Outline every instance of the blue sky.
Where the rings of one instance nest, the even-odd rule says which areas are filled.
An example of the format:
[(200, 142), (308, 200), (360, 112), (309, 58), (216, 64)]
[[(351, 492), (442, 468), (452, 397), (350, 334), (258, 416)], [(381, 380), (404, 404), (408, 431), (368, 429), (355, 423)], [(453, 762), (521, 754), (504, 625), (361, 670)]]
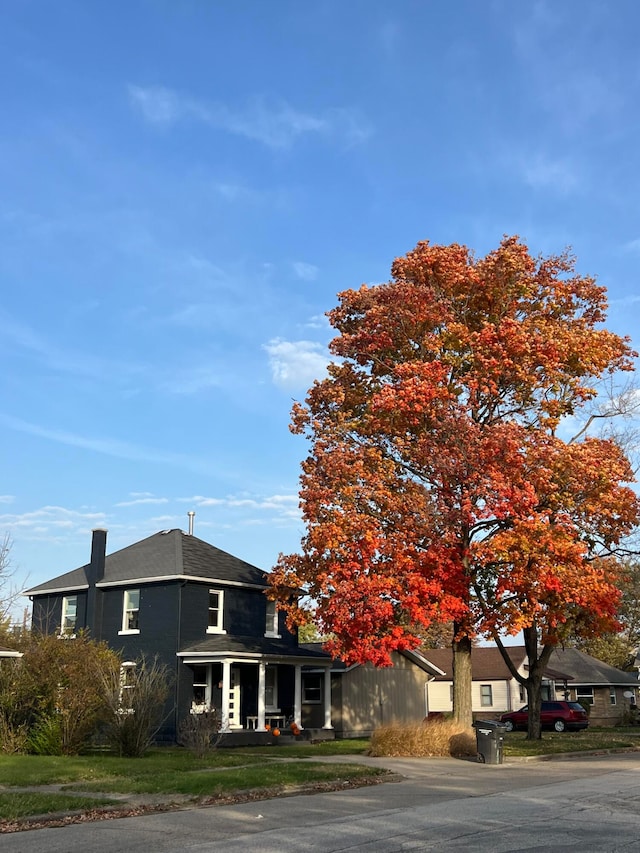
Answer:
[(342, 289), (387, 280), (391, 261), (422, 240), (466, 243), (482, 255), (496, 246), (504, 233), (519, 233), (537, 254), (573, 247), (580, 272), (594, 274), (610, 291), (610, 327), (639, 341), (640, 152), (640, 7), (635, 0), (546, 2), (369, 0), (128, 0), (127, 4), (91, 0), (18, 0), (3, 5), (0, 38), (0, 344), (4, 366), (0, 379), (0, 530), (13, 536), (13, 564), (31, 585), (88, 561), (91, 528), (106, 526), (110, 552), (163, 528), (187, 527), (187, 510), (196, 510), (195, 534), (266, 569), (281, 551), (295, 551), (303, 531), (297, 506), (299, 464), (307, 448), (287, 431), (290, 407), (325, 369), (330, 331), (324, 316)]

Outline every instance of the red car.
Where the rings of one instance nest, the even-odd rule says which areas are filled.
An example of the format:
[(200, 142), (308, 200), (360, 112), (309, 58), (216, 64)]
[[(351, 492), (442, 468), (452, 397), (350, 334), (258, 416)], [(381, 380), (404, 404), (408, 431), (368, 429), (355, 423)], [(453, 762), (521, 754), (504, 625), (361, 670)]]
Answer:
[[(562, 701), (543, 701), (541, 708), (541, 726), (546, 727), (551, 727), (560, 733), (566, 730), (582, 730), (587, 728), (589, 723), (588, 716), (583, 706), (576, 702)], [(520, 727), (526, 729), (528, 724), (528, 706), (525, 706), (518, 710), (504, 714), (499, 718), (509, 732)]]

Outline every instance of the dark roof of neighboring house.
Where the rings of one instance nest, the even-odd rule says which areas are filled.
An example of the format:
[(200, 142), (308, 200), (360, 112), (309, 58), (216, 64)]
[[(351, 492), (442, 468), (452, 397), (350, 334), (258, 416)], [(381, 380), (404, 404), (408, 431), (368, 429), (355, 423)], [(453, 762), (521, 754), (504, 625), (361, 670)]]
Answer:
[[(471, 653), (472, 663), (472, 677), (474, 681), (480, 681), (510, 679), (512, 675), (500, 652), (497, 647), (490, 647), (474, 646)], [(446, 674), (436, 676), (436, 681), (451, 681), (453, 676), (453, 653), (451, 649), (422, 649), (421, 653), (425, 659), (436, 666)], [(508, 647), (509, 656), (517, 669), (527, 659), (524, 646)]]
[[(190, 577), (226, 582), (247, 584), (266, 587), (266, 575), (264, 571), (194, 536), (177, 529), (160, 532), (106, 556), (104, 577), (100, 585), (110, 585), (125, 584), (132, 581), (146, 581)], [(27, 595), (41, 595), (54, 592), (78, 590), (88, 587), (87, 574), (89, 563), (79, 568), (56, 577), (27, 591)]]
[(200, 642), (182, 648), (178, 655), (182, 656), (227, 653), (246, 654), (254, 654), (289, 658), (293, 657), (308, 659), (309, 663), (331, 661), (330, 656), (318, 649), (310, 649), (309, 646), (314, 644), (307, 644), (292, 647), (290, 643), (276, 638), (259, 638), (248, 636), (230, 636), (221, 634), (211, 636)]
[(572, 686), (589, 685), (638, 685), (638, 674), (617, 669), (581, 651), (571, 648), (555, 648), (551, 655), (550, 665), (558, 667), (571, 675)]
[[(432, 674), (437, 674), (439, 669), (438, 665), (434, 662), (428, 659), (424, 652), (416, 649), (417, 650), (404, 650), (397, 653), (406, 657), (422, 669)], [(358, 666), (361, 664), (347, 665), (342, 659), (333, 659), (332, 671), (337, 672), (344, 672), (350, 669), (354, 666)], [(323, 646), (322, 642), (314, 643), (301, 643), (299, 647), (312, 651), (321, 651)]]

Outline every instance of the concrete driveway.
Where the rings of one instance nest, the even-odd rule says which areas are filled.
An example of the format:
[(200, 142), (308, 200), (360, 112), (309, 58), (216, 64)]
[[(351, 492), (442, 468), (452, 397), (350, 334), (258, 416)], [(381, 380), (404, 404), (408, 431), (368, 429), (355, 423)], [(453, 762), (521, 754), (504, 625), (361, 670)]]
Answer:
[(562, 851), (640, 851), (640, 753), (535, 762), (510, 762), (498, 767), (450, 759), (368, 759), (360, 756), (350, 759), (387, 767), (402, 775), (401, 781), (341, 792), (280, 798), (235, 806), (211, 807), (5, 835), (0, 842), (2, 853), (118, 853), (204, 853), (208, 851), (277, 853), (366, 851), (372, 853), (403, 851), (469, 851), (476, 853), (539, 850)]

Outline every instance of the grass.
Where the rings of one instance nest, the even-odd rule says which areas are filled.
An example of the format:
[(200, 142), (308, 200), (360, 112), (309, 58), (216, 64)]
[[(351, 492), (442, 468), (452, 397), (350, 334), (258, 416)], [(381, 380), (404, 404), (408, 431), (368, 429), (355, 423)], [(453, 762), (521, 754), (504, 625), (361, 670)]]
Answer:
[[(0, 821), (10, 821), (21, 817), (61, 810), (75, 810), (89, 811), (109, 800), (73, 796), (65, 791), (105, 794), (180, 795), (197, 798), (232, 796), (243, 792), (263, 789), (274, 795), (304, 786), (310, 787), (332, 783), (362, 782), (368, 778), (384, 775), (384, 771), (362, 765), (315, 762), (307, 759), (328, 753), (327, 747), (317, 749), (318, 744), (287, 749), (269, 748), (267, 759), (263, 750), (219, 750), (200, 760), (184, 750), (174, 749), (152, 750), (144, 758), (128, 759), (101, 754), (72, 757), (16, 755), (0, 756), (0, 784), (9, 787), (34, 787), (56, 784), (62, 786), (59, 793), (34, 791), (28, 793), (7, 791), (0, 800)], [(332, 754), (351, 753), (354, 747), (345, 745)], [(368, 743), (359, 742), (358, 747), (362, 752)]]
[(222, 795), (226, 793), (264, 788), (286, 790), (305, 785), (338, 780), (357, 779), (373, 775), (370, 768), (362, 765), (338, 764), (311, 762), (274, 760), (244, 767), (220, 770), (213, 768), (193, 770), (179, 774), (169, 773), (143, 777), (139, 775), (100, 780), (83, 784), (82, 790), (93, 792), (111, 792), (141, 794), (180, 794), (198, 797)]
[(56, 812), (76, 810), (85, 810), (112, 804), (112, 800), (101, 798), (91, 798), (62, 794), (47, 794), (26, 792), (0, 793), (0, 819), (11, 821), (29, 816), (40, 815), (49, 815)]
[(505, 758), (556, 754), (580, 751), (620, 749), (640, 747), (640, 738), (636, 730), (614, 729), (599, 729), (595, 728), (580, 732), (568, 732), (560, 733), (543, 731), (542, 739), (538, 741), (527, 741), (525, 732), (513, 732), (505, 734), (504, 747), (504, 754)]

